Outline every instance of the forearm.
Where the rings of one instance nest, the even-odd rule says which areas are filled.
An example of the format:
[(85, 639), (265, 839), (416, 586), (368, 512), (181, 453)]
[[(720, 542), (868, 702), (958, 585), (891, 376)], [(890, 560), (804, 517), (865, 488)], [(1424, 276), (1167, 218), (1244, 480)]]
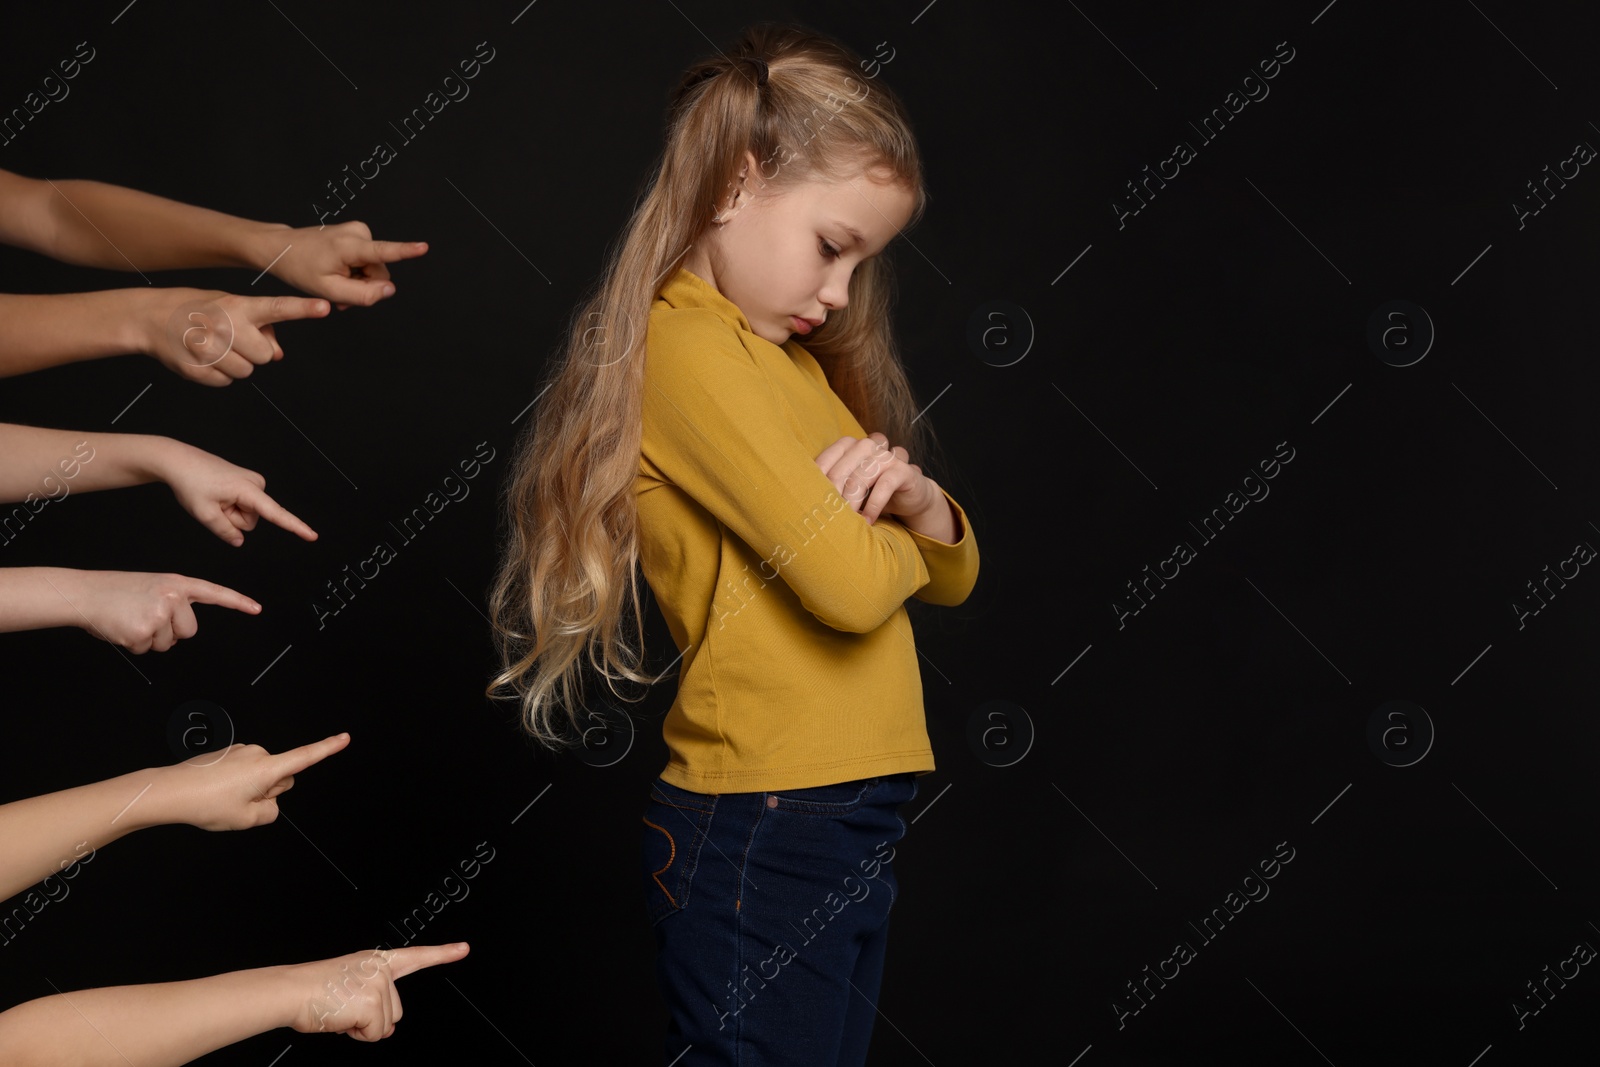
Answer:
[(47, 253), (64, 262), (109, 269), (142, 271), (216, 267), (250, 267), (261, 271), (281, 248), (268, 251), (271, 231), (289, 229), (288, 225), (258, 222), (187, 204), (128, 188), (92, 180), (60, 180), (52, 182), (53, 245)]
[(937, 495), (935, 503), (923, 512), (913, 515), (893, 515), (895, 519), (907, 528), (923, 535), (948, 544), (954, 544), (957, 539), (957, 526), (955, 514), (942, 490), (930, 480)]
[(173, 439), (157, 435), (88, 432), (0, 423), (0, 502), (19, 502), (31, 496), (58, 499), (75, 491), (92, 491), (164, 481), (172, 461), (188, 446)]
[(282, 967), (263, 967), (186, 981), (107, 987), (75, 991), (29, 1001), (0, 1014), (0, 1049), (5, 1049), (5, 1062), (16, 1067), (39, 1067), (70, 1064), (79, 1067), (126, 1067), (129, 1062), (144, 1067), (174, 1067), (254, 1035), (293, 1023), (296, 1006)]
[(85, 585), (93, 581), (95, 572), (53, 567), (0, 568), (0, 633), (68, 626), (87, 627), (87, 620), (75, 604), (83, 599)]
[(0, 855), (0, 900), (9, 899), (29, 887), (53, 877), (129, 832), (177, 820), (167, 808), (170, 802), (164, 787), (168, 773), (163, 767), (133, 772), (90, 784), (0, 805), (0, 840), (5, 843)]
[(142, 352), (145, 347), (141, 327), (144, 309), (152, 298), (150, 292), (136, 288), (86, 293), (40, 295), (0, 294), (0, 377), (16, 375), (70, 362)]

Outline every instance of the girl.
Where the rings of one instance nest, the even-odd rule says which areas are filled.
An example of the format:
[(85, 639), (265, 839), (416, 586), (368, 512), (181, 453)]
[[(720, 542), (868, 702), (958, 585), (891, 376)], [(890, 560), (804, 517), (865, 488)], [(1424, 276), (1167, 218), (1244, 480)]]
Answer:
[[(843, 45), (798, 28), (761, 25), (747, 31), (734, 51), (691, 66), (670, 100), (664, 153), (596, 292), (573, 321), (560, 365), (523, 440), (507, 499), (510, 536), (490, 602), (506, 665), (489, 689), (517, 691), (527, 731), (554, 748), (585, 732), (579, 674), (586, 661), (607, 679), (646, 682), (635, 568), (642, 569), (678, 648), (677, 695), (663, 723), (670, 760), (651, 788), (642, 822), (641, 882), (658, 949), (657, 975), (671, 1014), (663, 1061), (685, 1064), (863, 1064), (872, 1027), (896, 882), (891, 862), (906, 826), (896, 810), (916, 795), (915, 776), (934, 770), (906, 598), (954, 606), (969, 596), (979, 568), (976, 543), (963, 509), (909, 458), (932, 444), (889, 330), (890, 277), (880, 252), (926, 205), (916, 144), (902, 105)], [(635, 622), (635, 643), (619, 635), (625, 615)]]

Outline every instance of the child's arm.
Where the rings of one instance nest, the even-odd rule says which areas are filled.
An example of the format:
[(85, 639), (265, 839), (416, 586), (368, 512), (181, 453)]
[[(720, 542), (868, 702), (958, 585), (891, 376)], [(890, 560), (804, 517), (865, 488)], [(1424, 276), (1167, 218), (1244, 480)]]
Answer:
[(168, 484), (181, 506), (219, 537), (238, 547), (244, 541), (243, 531), (253, 530), (262, 517), (311, 542), (318, 534), (264, 492), (265, 478), (256, 472), (230, 463), (203, 450), (163, 436), (82, 432), (0, 423), (0, 501), (33, 504), (42, 498), (60, 499), (75, 489), (86, 491), (138, 485), (158, 481)]
[(327, 227), (292, 228), (284, 224), (256, 222), (112, 184), (89, 180), (36, 180), (0, 170), (0, 240), (76, 265), (140, 272), (191, 268), (240, 267), (269, 272), (296, 288), (342, 305), (370, 305), (394, 292), (386, 264), (426, 253), (426, 243), (373, 241), (366, 224), (354, 221)]
[(167, 651), (179, 640), (194, 636), (198, 629), (192, 603), (214, 604), (254, 614), (261, 612), (261, 605), (238, 591), (196, 578), (167, 573), (89, 571), (50, 567), (0, 568), (0, 633), (77, 625), (94, 636), (139, 655), (150, 650)]
[(142, 288), (83, 293), (34, 295), (0, 294), (0, 377), (19, 375), (58, 365), (126, 354), (147, 354), (181, 377), (216, 387), (250, 375), (255, 367), (283, 358), (272, 323), (327, 315), (330, 309), (326, 301), (295, 297), (242, 297), (215, 290), (184, 288)]
[(877, 628), (930, 580), (930, 570), (912, 535), (895, 522), (867, 523), (838, 492), (808, 447), (791, 429), (791, 414), (761, 367), (725, 322), (702, 309), (674, 309), (652, 317), (650, 346), (644, 369), (642, 458), (749, 546), (763, 561), (761, 579), (782, 578), (816, 619), (837, 630), (864, 633)]
[[(896, 514), (889, 516), (903, 527), (921, 554), (930, 580), (911, 595), (924, 602), (943, 606), (957, 606), (965, 601), (975, 585), (980, 563), (975, 537), (962, 506), (935, 482), (939, 500), (927, 511), (911, 515)], [(845, 433), (860, 438), (869, 436), (843, 401), (828, 387), (828, 393)], [(891, 522), (885, 529), (895, 529)]]
[(275, 755), (256, 745), (235, 744), (219, 753), (205, 754), (174, 765), (140, 770), (91, 784), (0, 805), (0, 899), (8, 898), (35, 884), (55, 876), (90, 853), (133, 831), (163, 824), (189, 824), (208, 830), (238, 830), (274, 822), (278, 813), (276, 797), (294, 785), (294, 776), (348, 745), (349, 735), (345, 733)]
[(404, 1011), (394, 981), (419, 969), (464, 958), (470, 946), (460, 943), (364, 951), (310, 963), (240, 970), (197, 980), (81, 990), (37, 999), (0, 1013), (0, 1045), (7, 1067), (122, 1067), (177, 1067), (221, 1047), (281, 1026), (303, 1033), (346, 1033), (362, 1042), (391, 1036)]

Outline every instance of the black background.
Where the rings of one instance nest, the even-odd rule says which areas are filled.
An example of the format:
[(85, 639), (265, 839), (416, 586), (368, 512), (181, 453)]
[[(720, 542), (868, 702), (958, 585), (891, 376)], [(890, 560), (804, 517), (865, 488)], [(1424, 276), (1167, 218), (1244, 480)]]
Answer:
[[(175, 761), (167, 725), (186, 700), (215, 701), (240, 739), (278, 751), (348, 729), (350, 747), (300, 776), (277, 824), (234, 835), (163, 826), (109, 846), (4, 949), (0, 1005), (90, 986), (182, 979), (393, 944), (398, 923), (484, 842), (495, 857), (418, 940), (472, 942), (467, 959), (401, 979), (405, 1022), (374, 1049), (279, 1029), (208, 1056), (204, 1063), (428, 1062), (452, 1053), (476, 1063), (655, 1062), (663, 1028), (635, 856), (645, 788), (666, 762), (659, 729), (671, 682), (636, 707), (638, 737), (609, 767), (537, 752), (481, 690), (495, 662), (483, 610), (496, 553), (497, 494), (547, 356), (642, 189), (677, 72), (757, 19), (797, 19), (873, 56), (916, 120), (933, 199), (923, 223), (895, 243), (901, 339), (952, 464), (933, 473), (972, 517), (984, 569), (967, 603), (918, 616), (927, 710), (938, 766), (913, 803), (872, 1063), (1534, 1063), (1592, 1050), (1598, 979), (1586, 968), (1519, 1029), (1512, 1002), (1583, 940), (1597, 945), (1592, 636), (1600, 594), (1586, 568), (1520, 628), (1512, 601), (1600, 530), (1593, 471), (1593, 249), (1600, 181), (1587, 166), (1519, 228), (1526, 184), (1599, 137), (1591, 24), (1571, 4), (1225, 4), (842, 4), (207, 4), (116, 1), (5, 13), (0, 110), (9, 111), (85, 39), (97, 56), (0, 156), (0, 166), (33, 177), (102, 179), (254, 219), (314, 226), (312, 203), (485, 40), (496, 57), (341, 215), (432, 250), (394, 268), (394, 299), (278, 329), (287, 358), (221, 390), (185, 382), (142, 355), (78, 364), (0, 383), (0, 420), (172, 436), (265, 474), (269, 492), (321, 532), (313, 545), (264, 523), (234, 550), (189, 518), (160, 484), (74, 497), (45, 509), (0, 556), (8, 564), (179, 572), (217, 581), (263, 601), (259, 618), (202, 606), (200, 634), (166, 653), (132, 657), (75, 629), (4, 636), (3, 798), (13, 799)], [(485, 441), (497, 458), (321, 630), (310, 604)], [(0, 289), (47, 293), (143, 285), (137, 274), (76, 268), (4, 250)], [(1424, 359), (1395, 367), (1368, 343), (1369, 319), (1394, 299), (1420, 305), (1438, 332)], [(1373, 711), (1392, 699), (1423, 707), (1435, 736), (1420, 761), (1393, 767), (1367, 741)], [(1283, 842), (1295, 857), (1212, 943), (1191, 930)], [(1191, 129), (1282, 43), (1295, 55), (1210, 144)], [(1192, 529), (1283, 442), (1295, 455), (1212, 543)], [(1181, 540), (1198, 555), (1121, 627), (1112, 604)], [(1198, 955), (1120, 1028), (1114, 1002), (1185, 939)], [(1197, 156), (1120, 227), (1114, 204), (1181, 139)], [(152, 282), (276, 294), (282, 283), (243, 270), (161, 272)], [(1024, 309), (1006, 319), (1004, 359), (968, 346), (972, 316), (993, 299)], [(969, 743), (969, 722), (1006, 700), (1015, 710), (990, 751)], [(659, 670), (677, 654), (652, 606), (649, 663)], [(1388, 756), (1414, 760), (1427, 730), (1413, 714)], [(1392, 337), (1403, 362), (1426, 335), (1414, 312)]]

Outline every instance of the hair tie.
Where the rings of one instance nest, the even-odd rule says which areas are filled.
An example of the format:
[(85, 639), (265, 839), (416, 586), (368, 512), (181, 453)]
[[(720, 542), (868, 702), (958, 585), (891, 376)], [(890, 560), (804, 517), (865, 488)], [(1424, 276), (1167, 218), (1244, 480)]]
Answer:
[(764, 58), (758, 56), (754, 57), (746, 57), (756, 64), (757, 70), (757, 82), (758, 88), (765, 88), (768, 83), (769, 68)]

